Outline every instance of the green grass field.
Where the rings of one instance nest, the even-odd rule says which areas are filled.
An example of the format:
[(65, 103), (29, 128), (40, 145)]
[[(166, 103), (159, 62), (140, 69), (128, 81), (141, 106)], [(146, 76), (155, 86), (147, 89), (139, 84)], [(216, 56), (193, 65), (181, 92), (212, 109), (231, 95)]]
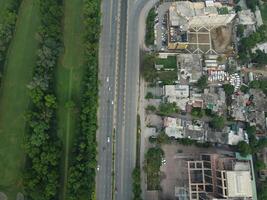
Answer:
[(0, 175), (0, 191), (6, 192), (11, 200), (15, 199), (15, 196), (17, 192), (22, 190), (22, 170), (24, 166), (24, 162), (25, 158), (22, 146), (25, 129), (25, 122), (24, 115), (29, 104), (29, 96), (27, 86), (31, 79), (36, 60), (36, 52), (38, 44), (36, 37), (36, 32), (39, 25), (38, 11), (38, 7), (35, 0), (24, 0), (20, 10), (15, 34), (9, 50), (5, 70), (0, 96)]
[(75, 121), (79, 118), (78, 111), (78, 107), (80, 99), (81, 92), (81, 83), (83, 76), (83, 39), (82, 37), (83, 27), (82, 13), (83, 9), (83, 0), (66, 0), (64, 7), (64, 39), (65, 51), (62, 57), (61, 63), (57, 70), (56, 77), (57, 92), (58, 102), (58, 129), (59, 129), (58, 133), (63, 142), (64, 148), (64, 158), (62, 165), (62, 184), (61, 199), (66, 199), (65, 195), (66, 193), (67, 172), (68, 166), (70, 159), (71, 148), (73, 144), (73, 140), (76, 130), (77, 126), (77, 121)]

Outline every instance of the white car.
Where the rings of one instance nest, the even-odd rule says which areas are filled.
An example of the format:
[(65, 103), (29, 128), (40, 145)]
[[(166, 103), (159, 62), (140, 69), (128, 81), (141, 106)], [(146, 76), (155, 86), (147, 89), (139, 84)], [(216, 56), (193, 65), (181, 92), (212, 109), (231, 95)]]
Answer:
[(110, 141), (110, 137), (108, 137), (107, 140), (108, 144)]
[(106, 81), (109, 82), (109, 77), (108, 78), (107, 76)]
[(97, 165), (97, 171), (99, 171), (100, 167), (100, 165)]
[(112, 100), (111, 104), (113, 105), (114, 103)]

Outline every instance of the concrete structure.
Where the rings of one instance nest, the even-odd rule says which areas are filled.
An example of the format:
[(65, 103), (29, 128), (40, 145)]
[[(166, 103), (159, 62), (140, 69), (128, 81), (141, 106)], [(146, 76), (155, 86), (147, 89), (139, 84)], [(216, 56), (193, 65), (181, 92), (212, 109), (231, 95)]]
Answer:
[(182, 118), (165, 117), (164, 120), (165, 133), (170, 137), (173, 137), (177, 139), (182, 138), (189, 138), (195, 140), (200, 141), (200, 142), (205, 140), (205, 132), (203, 128), (203, 122), (199, 121), (193, 122), (190, 120), (180, 119)]
[(238, 23), (244, 25), (255, 25), (256, 23), (256, 19), (254, 13), (250, 10), (241, 10), (243, 11), (239, 11), (238, 14)]
[(234, 157), (228, 157), (217, 154), (207, 154), (201, 156), (200, 160), (194, 161), (188, 161), (189, 191), (189, 200), (205, 200), (218, 199), (245, 200), (252, 199), (257, 200), (254, 197), (254, 176), (251, 175), (253, 169), (251, 169), (251, 164), (249, 161), (239, 160)]
[(225, 102), (226, 98), (225, 93), (223, 89), (224, 88), (217, 88), (211, 87), (208, 89), (204, 89), (203, 99), (204, 101), (205, 107), (213, 111), (214, 112), (221, 114), (225, 112), (226, 106)]
[(267, 53), (267, 42), (263, 43), (260, 43), (256, 45), (257, 46), (253, 48), (252, 51), (254, 53), (255, 53), (257, 49), (263, 51), (265, 53)]
[(189, 86), (187, 85), (165, 85), (163, 88), (163, 92), (165, 97), (167, 101), (171, 103), (175, 102), (180, 109), (185, 110), (186, 106), (187, 101), (188, 103), (189, 97)]
[(202, 65), (201, 60), (202, 62), (201, 56), (197, 54), (179, 54), (177, 55), (178, 71), (178, 80), (181, 84), (190, 83), (196, 83), (198, 79), (202, 76)]
[(242, 141), (246, 141), (248, 144), (249, 140), (248, 142), (248, 136), (245, 130), (239, 127), (239, 128), (236, 129), (238, 130), (230, 130), (228, 134), (228, 144), (231, 145), (237, 145), (238, 143), (238, 142)]

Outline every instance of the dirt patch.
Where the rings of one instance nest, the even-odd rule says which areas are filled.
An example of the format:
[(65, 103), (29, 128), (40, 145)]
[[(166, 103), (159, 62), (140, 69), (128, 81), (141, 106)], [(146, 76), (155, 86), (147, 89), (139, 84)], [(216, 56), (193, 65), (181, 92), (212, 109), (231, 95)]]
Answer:
[(229, 51), (232, 50), (232, 24), (231, 24), (227, 26), (222, 26), (211, 30), (211, 36), (213, 47), (217, 53), (224, 53)]

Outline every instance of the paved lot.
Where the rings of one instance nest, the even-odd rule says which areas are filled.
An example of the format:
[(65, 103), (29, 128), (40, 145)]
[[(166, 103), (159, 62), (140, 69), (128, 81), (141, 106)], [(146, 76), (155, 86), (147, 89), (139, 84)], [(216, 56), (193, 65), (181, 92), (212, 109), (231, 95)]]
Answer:
[(211, 148), (207, 149), (208, 148), (200, 148), (193, 146), (185, 146), (178, 144), (171, 144), (169, 145), (163, 145), (162, 148), (164, 150), (165, 154), (166, 164), (161, 167), (161, 171), (164, 173), (164, 177), (161, 182), (162, 191), (160, 195), (160, 199), (173, 199), (175, 198), (174, 194), (176, 186), (181, 187), (186, 187), (188, 183), (187, 162), (189, 160), (195, 160), (199, 159), (199, 155), (205, 153), (210, 153), (215, 152), (215, 149)]
[(156, 38), (157, 50), (161, 50), (163, 49), (161, 48), (166, 49), (166, 46), (162, 46), (162, 37), (161, 37), (163, 33), (166, 33), (166, 25), (164, 25), (162, 24), (164, 16), (166, 13), (171, 4), (171, 2), (167, 2), (162, 4), (157, 8), (158, 13), (158, 17), (159, 21), (157, 25), (156, 26)]

